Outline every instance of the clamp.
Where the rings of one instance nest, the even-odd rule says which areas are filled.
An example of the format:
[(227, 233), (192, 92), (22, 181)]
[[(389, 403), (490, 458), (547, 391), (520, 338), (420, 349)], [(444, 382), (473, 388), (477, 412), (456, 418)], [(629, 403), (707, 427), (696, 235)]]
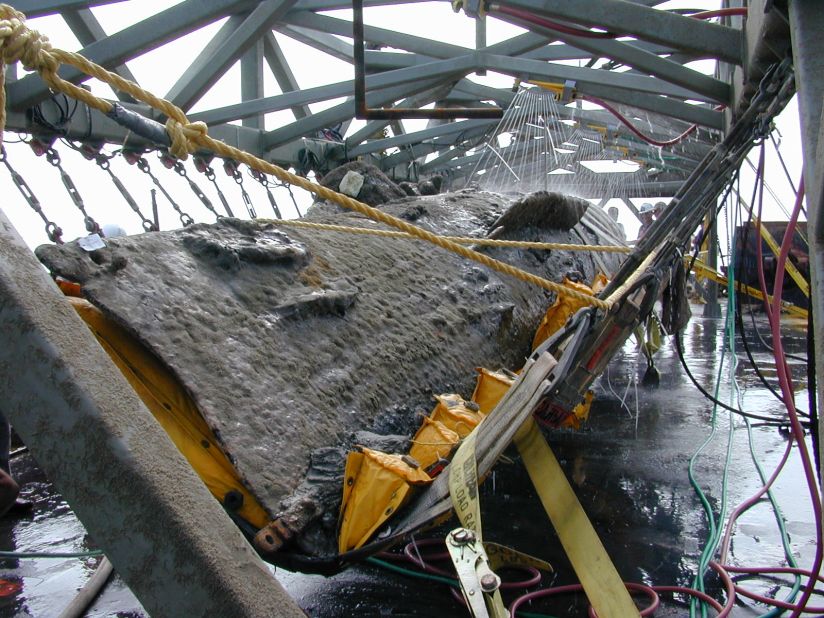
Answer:
[(462, 8), (468, 17), (475, 18), (481, 18), (485, 16), (486, 12), (485, 0), (452, 0), (451, 2), (454, 13), (459, 13)]
[(499, 592), (501, 580), (490, 568), (488, 558), (481, 542), (473, 531), (466, 528), (456, 528), (449, 533), (446, 540), (446, 545), (458, 575), (462, 593), (473, 618), (507, 618), (509, 614), (503, 605)]

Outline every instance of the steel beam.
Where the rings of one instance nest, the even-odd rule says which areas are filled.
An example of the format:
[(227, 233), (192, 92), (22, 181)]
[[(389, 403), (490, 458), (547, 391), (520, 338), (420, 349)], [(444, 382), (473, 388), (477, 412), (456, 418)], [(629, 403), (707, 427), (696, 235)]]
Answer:
[(165, 98), (187, 111), (215, 83), (219, 80), (228, 68), (267, 31), (271, 29), (271, 25), (290, 9), (296, 0), (267, 0), (257, 5), (253, 11), (246, 16), (233, 32), (228, 33), (222, 28), (219, 36), (212, 40), (207, 48), (187, 70), (167, 94)]
[[(355, 103), (353, 99), (341, 104), (267, 133), (262, 138), (262, 146), (266, 150), (278, 147), (300, 137), (308, 137), (321, 128), (335, 125), (344, 120), (354, 117), (355, 113)], [(366, 97), (368, 106), (379, 106), (393, 103), (402, 98), (427, 89), (432, 88), (442, 83), (443, 79), (421, 80), (414, 84), (405, 84), (401, 86), (368, 92)]]
[(197, 476), (13, 228), (6, 216), (0, 211), (0, 328), (5, 336), (0, 351), (0, 397), (4, 413), (120, 575), (152, 616), (305, 616), (262, 563), (244, 537)]
[(348, 146), (348, 154), (354, 157), (394, 147), (400, 147), (421, 142), (426, 139), (448, 135), (480, 127), (486, 127), (490, 124), (494, 124), (496, 121), (480, 119), (476, 120), (465, 120), (444, 124), (399, 136), (371, 141), (357, 146)]
[[(489, 68), (520, 79), (563, 82), (568, 79), (576, 81), (578, 90), (583, 93), (632, 106), (715, 129), (723, 129), (723, 117), (721, 113), (707, 108), (684, 103), (676, 99), (660, 96), (653, 85), (643, 81), (644, 76), (628, 76), (616, 86), (607, 84), (609, 72), (590, 69), (580, 69), (557, 64), (550, 64), (531, 60), (484, 55), (485, 65)], [(643, 85), (646, 92), (639, 92), (633, 85)], [(650, 78), (645, 79), (654, 81), (660, 86), (660, 81)], [(601, 75), (603, 81), (598, 81)]]
[(578, 0), (507, 0), (506, 4), (542, 16), (569, 21), (578, 24), (600, 28), (621, 35), (632, 35), (641, 39), (675, 47), (690, 52), (723, 60), (732, 64), (741, 65), (743, 54), (743, 39), (741, 31), (731, 28), (661, 10), (646, 7), (623, 0), (600, 0), (596, 2), (582, 2)]
[[(298, 83), (285, 57), (275, 36), (271, 31), (264, 34), (263, 42), (264, 44), (263, 51), (264, 57), (277, 82), (283, 93), (298, 91), (300, 90)], [(291, 109), (296, 119), (304, 118), (312, 114), (308, 105), (294, 105)]]
[[(820, 36), (824, 29), (824, 13), (819, 2), (812, 0), (789, 0), (790, 29), (799, 106), (804, 162), (804, 178), (807, 194), (807, 225), (809, 249), (811, 286), (810, 302), (814, 328), (808, 335), (813, 337), (815, 358), (817, 407), (819, 411), (819, 436), (824, 429), (824, 416), (821, 412), (824, 401), (824, 120), (822, 116), (822, 98), (824, 94), (824, 39)], [(819, 441), (819, 455), (824, 455), (821, 444)]]
[[(259, 38), (252, 45), (241, 57), (240, 63), (241, 75), (241, 100), (244, 102), (264, 97), (263, 76), (263, 60), (264, 42), (263, 38)], [(258, 129), (265, 129), (263, 114), (244, 118), (242, 122), (243, 126)]]
[[(228, 106), (191, 115), (190, 119), (203, 121), (208, 124), (223, 123), (260, 113), (266, 113), (281, 110), (297, 105), (302, 105), (351, 95), (354, 91), (354, 80), (306, 89)], [(366, 76), (366, 90), (375, 90), (401, 84), (409, 84), (410, 90), (417, 86), (416, 82), (422, 79), (440, 77), (445, 81), (457, 72), (466, 73), (474, 67), (471, 57), (467, 57), (461, 60), (439, 61), (413, 67)]]
[[(107, 35), (93, 14), (89, 9), (66, 9), (61, 12), (63, 18), (81, 45), (86, 46), (106, 38)], [(137, 82), (137, 80), (125, 64), (112, 68), (113, 72), (130, 81)], [(114, 91), (120, 101), (134, 102), (131, 96), (124, 92)]]
[(537, 76), (542, 74), (562, 83), (566, 80), (576, 81), (576, 87), (580, 92), (592, 87), (630, 90), (634, 92), (688, 99), (704, 98), (687, 89), (665, 83), (658, 79), (644, 75), (611, 72), (596, 69), (572, 67), (567, 65), (545, 63), (533, 60), (518, 58), (511, 58), (490, 54), (481, 54), (481, 61), (489, 68), (507, 74), (515, 75), (519, 72)]
[[(351, 0), (300, 0), (296, 5), (296, 9), (312, 11), (320, 11), (343, 10), (351, 8)], [(428, 2), (432, 0), (364, 0), (364, 7), (375, 6), (389, 6), (407, 4), (413, 4), (421, 2)]]
[[(84, 48), (80, 53), (92, 61), (106, 68), (112, 68), (221, 18), (225, 15), (244, 10), (258, 4), (252, 0), (212, 0), (206, 3), (201, 0), (186, 0)], [(18, 110), (25, 109), (51, 96), (49, 89), (38, 75), (29, 75), (8, 86), (7, 98), (11, 107)], [(77, 83), (87, 80), (88, 76), (71, 67), (63, 67), (59, 73), (62, 78)]]
[[(407, 135), (400, 121), (377, 120), (369, 122), (362, 128), (344, 140), (348, 148), (356, 146), (387, 126), (391, 126), (393, 133), (395, 137)], [(442, 98), (448, 93), (451, 88), (451, 84), (442, 84), (434, 88), (420, 93), (399, 102), (398, 106), (402, 108), (409, 107), (421, 107), (429, 104)]]
[(313, 48), (345, 62), (352, 63), (354, 54), (352, 45), (345, 42), (332, 35), (320, 32), (316, 32), (306, 28), (285, 25), (283, 24), (276, 24), (273, 28), (284, 35)]
[(95, 6), (111, 4), (125, 1), (123, 0), (16, 0), (13, 5), (17, 10), (25, 14), (27, 18), (35, 18), (53, 14), (68, 10), (78, 10), (85, 9)]
[[(443, 58), (459, 56), (473, 53), (472, 49), (460, 46), (397, 32), (372, 26), (364, 25), (364, 37), (366, 41), (428, 56)], [(291, 11), (282, 19), (284, 23), (345, 37), (352, 37), (352, 22), (345, 20), (324, 15), (319, 15), (306, 11)]]
[[(67, 129), (66, 138), (72, 140), (99, 139), (122, 147), (129, 146), (139, 148), (156, 146), (93, 109), (87, 108), (84, 103), (79, 103), (78, 111)], [(259, 157), (263, 155), (260, 149), (260, 131), (232, 124), (223, 124), (209, 126), (209, 134), (215, 139), (237, 148), (247, 151)], [(7, 129), (30, 133), (32, 129), (31, 123), (24, 112), (9, 112), (7, 118)], [(152, 110), (145, 104), (124, 104), (123, 106), (144, 116), (152, 118)]]
[(608, 39), (594, 39), (571, 35), (561, 31), (555, 31), (528, 23), (521, 19), (513, 18), (504, 14), (496, 14), (499, 18), (512, 24), (532, 29), (533, 31), (546, 35), (553, 32), (557, 38), (597, 56), (611, 59), (636, 69), (645, 75), (651, 75), (669, 83), (683, 87), (695, 93), (691, 98), (698, 100), (712, 101), (726, 105), (730, 103), (731, 89), (730, 85), (711, 76), (700, 73), (681, 64), (642, 49), (630, 43)]

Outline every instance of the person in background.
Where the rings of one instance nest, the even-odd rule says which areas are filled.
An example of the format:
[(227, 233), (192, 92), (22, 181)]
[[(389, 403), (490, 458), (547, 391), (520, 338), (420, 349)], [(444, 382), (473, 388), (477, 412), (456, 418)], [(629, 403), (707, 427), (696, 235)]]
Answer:
[(610, 206), (608, 209), (608, 213), (613, 220), (616, 224), (620, 231), (622, 241), (626, 239), (626, 233), (623, 224), (618, 221), (618, 217), (619, 213), (618, 208), (614, 206)]
[(664, 211), (666, 207), (666, 203), (662, 201), (659, 201), (655, 203), (653, 210), (654, 218), (656, 221), (663, 216)]
[(652, 224), (654, 220), (654, 206), (648, 202), (642, 204), (639, 210), (641, 225), (638, 232), (638, 239), (640, 240), (644, 235)]

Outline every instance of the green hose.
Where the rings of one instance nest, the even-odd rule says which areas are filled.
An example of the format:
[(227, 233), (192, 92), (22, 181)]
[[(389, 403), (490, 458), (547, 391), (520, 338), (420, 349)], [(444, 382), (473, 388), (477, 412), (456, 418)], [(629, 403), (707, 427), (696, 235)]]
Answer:
[[(366, 562), (384, 569), (403, 575), (419, 579), (438, 582), (460, 589), (460, 584), (457, 580), (446, 577), (404, 568), (382, 560), (372, 557), (368, 557)], [(555, 616), (544, 614), (530, 612), (518, 611), (517, 615), (526, 618), (556, 618)]]
[(4, 551), (0, 551), (0, 559), (10, 560), (15, 559), (40, 558), (58, 558), (62, 559), (69, 558), (79, 558), (94, 557), (103, 555), (102, 550), (90, 550), (82, 552), (26, 552)]

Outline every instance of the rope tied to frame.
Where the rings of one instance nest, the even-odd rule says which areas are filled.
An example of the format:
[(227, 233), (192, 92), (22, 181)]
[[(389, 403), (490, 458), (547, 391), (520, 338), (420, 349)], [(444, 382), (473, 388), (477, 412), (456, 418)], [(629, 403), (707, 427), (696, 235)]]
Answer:
[(189, 154), (193, 153), (202, 148), (200, 144), (207, 135), (208, 131), (208, 126), (204, 123), (199, 121), (191, 123), (189, 122), (182, 123), (175, 119), (170, 117), (167, 121), (165, 125), (166, 130), (171, 140), (169, 151), (173, 156), (180, 160), (186, 160)]
[(352, 198), (322, 186), (209, 136), (207, 126), (201, 122), (190, 123), (182, 109), (172, 103), (156, 96), (134, 83), (108, 71), (79, 54), (52, 48), (47, 38), (25, 25), (25, 15), (6, 4), (0, 4), (0, 47), (3, 63), (0, 69), (0, 145), (6, 120), (5, 109), (4, 74), (5, 64), (20, 61), (26, 68), (37, 71), (52, 90), (62, 92), (105, 114), (111, 112), (112, 104), (59, 77), (56, 72), (61, 64), (69, 64), (82, 72), (126, 93), (167, 116), (166, 128), (172, 142), (170, 153), (182, 160), (198, 150), (208, 150), (224, 158), (233, 159), (263, 173), (273, 176), (282, 182), (297, 186), (319, 197), (364, 215), (372, 219), (501, 272), (558, 294), (562, 293), (607, 311), (613, 303), (566, 288), (562, 285), (517, 268), (411, 224)]

